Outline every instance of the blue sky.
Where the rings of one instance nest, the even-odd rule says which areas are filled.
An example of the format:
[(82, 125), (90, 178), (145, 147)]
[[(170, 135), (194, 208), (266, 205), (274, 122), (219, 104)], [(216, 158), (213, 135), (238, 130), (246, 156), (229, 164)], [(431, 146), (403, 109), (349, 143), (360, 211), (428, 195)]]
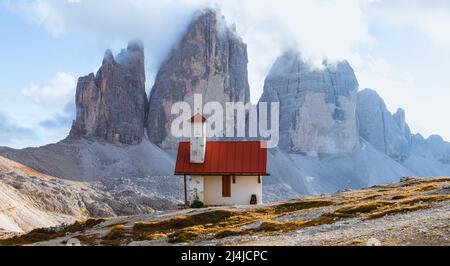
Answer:
[(0, 145), (16, 147), (37, 146), (58, 141), (67, 135), (74, 115), (74, 99), (76, 80), (79, 76), (94, 72), (99, 67), (105, 49), (110, 48), (116, 53), (125, 46), (127, 41), (134, 38), (143, 39), (146, 50), (147, 88), (151, 87), (157, 68), (186, 27), (192, 13), (197, 9), (207, 5), (219, 7), (230, 23), (235, 23), (249, 49), (249, 75), (253, 102), (257, 101), (262, 91), (264, 77), (274, 60), (284, 48), (295, 46), (309, 59), (314, 62), (326, 57), (335, 60), (348, 59), (354, 68), (362, 88), (370, 87), (378, 91), (393, 113), (399, 106), (406, 110), (408, 121), (414, 132), (426, 135), (439, 134), (450, 141), (450, 111), (447, 106), (450, 99), (450, 2), (443, 0), (426, 1), (414, 0), (351, 0), (345, 1), (331, 0), (275, 1), (265, 0), (229, 1), (187, 0), (149, 1), (139, 0), (122, 1), (116, 0), (17, 0), (0, 0), (0, 36), (4, 36), (0, 44)]

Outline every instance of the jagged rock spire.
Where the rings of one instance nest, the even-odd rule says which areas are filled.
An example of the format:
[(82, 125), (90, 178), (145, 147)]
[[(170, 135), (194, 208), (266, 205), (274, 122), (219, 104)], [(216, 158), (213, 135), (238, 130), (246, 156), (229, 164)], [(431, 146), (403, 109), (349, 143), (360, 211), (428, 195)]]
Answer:
[(365, 89), (358, 93), (357, 115), (359, 123), (359, 128), (360, 136), (371, 144), (376, 148), (397, 161), (401, 162), (409, 156), (411, 141), (411, 132), (405, 118), (405, 112), (401, 109), (398, 110), (396, 114), (392, 115), (387, 108), (382, 98), (378, 95), (376, 91), (369, 89)]
[(145, 87), (144, 49), (142, 43), (138, 41), (134, 41), (129, 43), (128, 47), (120, 52), (115, 58), (110, 50), (106, 51), (104, 56), (102, 65), (95, 76), (93, 73), (79, 78), (76, 91), (76, 106), (77, 114), (70, 133), (70, 137), (96, 137), (112, 143), (135, 144), (140, 142), (144, 135), (145, 116), (147, 107), (147, 100)]
[(233, 29), (227, 26), (225, 18), (212, 9), (205, 9), (197, 13), (180, 42), (170, 54), (162, 65), (158, 73), (149, 98), (150, 103), (147, 128), (150, 140), (164, 148), (176, 148), (177, 140), (172, 138), (170, 134), (171, 123), (175, 117), (171, 113), (171, 107), (173, 103), (180, 101), (192, 102), (193, 95), (198, 93), (203, 95), (203, 102), (216, 101), (222, 103), (233, 101), (249, 102), (250, 96), (247, 69), (247, 47)]

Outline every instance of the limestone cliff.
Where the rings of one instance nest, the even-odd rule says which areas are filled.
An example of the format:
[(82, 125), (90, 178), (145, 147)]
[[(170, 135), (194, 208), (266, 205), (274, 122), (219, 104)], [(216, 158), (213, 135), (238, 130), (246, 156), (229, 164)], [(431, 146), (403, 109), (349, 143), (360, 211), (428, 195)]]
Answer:
[(171, 137), (170, 130), (171, 124), (175, 116), (171, 115), (172, 104), (179, 101), (185, 101), (192, 104), (194, 94), (202, 94), (203, 102), (216, 101), (223, 104), (227, 102), (248, 102), (250, 95), (247, 70), (247, 47), (233, 29), (227, 26), (225, 18), (212, 9), (207, 9), (197, 13), (180, 42), (170, 54), (161, 67), (156, 77), (155, 83), (151, 91), (149, 99), (149, 109), (147, 126), (149, 138), (152, 142), (164, 148), (175, 148), (178, 141)]
[(297, 52), (287, 52), (276, 60), (265, 81), (264, 90), (260, 102), (280, 102), (280, 141), (279, 145), (283, 150), (311, 155), (349, 153), (359, 146), (359, 139), (355, 112), (356, 106), (358, 83), (353, 70), (347, 62), (340, 62), (336, 64), (325, 63), (318, 69), (303, 61)]
[(76, 91), (76, 119), (73, 124), (70, 134), (71, 137), (90, 136), (99, 138), (112, 143), (135, 144), (140, 143), (144, 135), (144, 127), (146, 115), (147, 101), (145, 90), (145, 80), (144, 53), (142, 44), (138, 42), (130, 42), (127, 48), (114, 58), (110, 50), (106, 51), (102, 65), (95, 76), (93, 73), (86, 76), (79, 78)]
[(403, 110), (399, 109), (396, 114), (392, 115), (388, 110), (382, 98), (374, 91), (366, 88), (358, 93), (357, 115), (359, 123), (359, 131), (361, 136), (379, 150), (399, 162), (403, 162), (410, 154), (411, 138), (411, 132), (405, 120), (405, 114)]

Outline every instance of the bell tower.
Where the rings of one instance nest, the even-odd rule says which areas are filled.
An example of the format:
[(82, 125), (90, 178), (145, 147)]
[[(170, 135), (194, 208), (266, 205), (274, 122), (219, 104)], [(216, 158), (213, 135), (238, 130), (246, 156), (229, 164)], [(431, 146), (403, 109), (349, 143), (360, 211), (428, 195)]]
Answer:
[(192, 125), (191, 127), (190, 150), (190, 163), (196, 163), (200, 164), (204, 163), (205, 159), (206, 147), (206, 127), (207, 119), (203, 116), (198, 113), (192, 117), (189, 121)]

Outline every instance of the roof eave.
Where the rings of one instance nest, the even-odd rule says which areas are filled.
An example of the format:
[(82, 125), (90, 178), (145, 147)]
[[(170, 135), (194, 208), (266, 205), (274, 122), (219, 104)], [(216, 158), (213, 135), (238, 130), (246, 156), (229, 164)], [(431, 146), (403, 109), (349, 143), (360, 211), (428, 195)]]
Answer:
[(271, 174), (269, 173), (193, 173), (195, 172), (187, 173), (175, 172), (174, 175), (176, 176), (191, 175), (210, 176), (216, 176), (227, 175), (246, 176), (271, 176)]

